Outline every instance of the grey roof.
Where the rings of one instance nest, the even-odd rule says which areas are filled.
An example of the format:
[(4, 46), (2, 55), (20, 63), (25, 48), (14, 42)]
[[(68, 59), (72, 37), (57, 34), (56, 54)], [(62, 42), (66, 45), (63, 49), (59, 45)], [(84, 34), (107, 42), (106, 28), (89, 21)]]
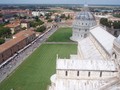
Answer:
[(75, 19), (80, 20), (95, 20), (95, 18), (93, 14), (91, 12), (87, 11), (82, 11), (78, 13), (77, 14)]
[(92, 28), (91, 28), (90, 32), (92, 35), (93, 36), (94, 36), (96, 40), (100, 43), (105, 50), (110, 54), (112, 53), (113, 44), (115, 37), (109, 33), (101, 26), (96, 26)]

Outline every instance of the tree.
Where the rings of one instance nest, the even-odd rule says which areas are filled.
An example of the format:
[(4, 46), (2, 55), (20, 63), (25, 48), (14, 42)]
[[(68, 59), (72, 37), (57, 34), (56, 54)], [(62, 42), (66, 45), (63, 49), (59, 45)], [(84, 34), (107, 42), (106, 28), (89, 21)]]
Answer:
[(66, 21), (68, 19), (70, 19), (70, 15), (69, 15), (65, 17)]
[(40, 19), (37, 23), (39, 24), (37, 25), (41, 25), (45, 23), (41, 20)]
[(45, 23), (41, 20), (40, 20), (38, 16), (36, 16), (35, 19), (35, 21), (31, 21), (30, 23), (30, 27), (34, 27), (39, 26)]
[(36, 27), (36, 26), (35, 22), (31, 21), (30, 23), (30, 27)]
[(39, 17), (37, 15), (35, 18), (36, 23), (37, 22), (39, 21)]
[(120, 14), (113, 14), (114, 17), (120, 18)]
[(6, 25), (2, 23), (1, 25), (0, 23), (0, 28), (5, 26)]
[(31, 21), (30, 23), (30, 27), (34, 27), (39, 26), (43, 24), (44, 24), (44, 22), (40, 20), (36, 21), (38, 22), (34, 21)]
[(23, 19), (27, 19), (27, 16), (21, 16), (18, 18)]
[(5, 43), (5, 39), (0, 39), (0, 45), (4, 43)]
[(67, 17), (64, 15), (66, 14), (61, 14), (60, 18), (62, 18), (62, 19)]
[(26, 27), (21, 28), (24, 30), (26, 30)]
[(45, 14), (46, 18), (45, 19), (47, 20), (51, 18), (49, 17), (53, 14), (51, 13), (47, 13)]
[(10, 28), (1, 27), (0, 30), (0, 37), (9, 37), (11, 35), (11, 31)]
[(16, 18), (19, 16), (16, 14), (14, 15), (12, 16)]
[(50, 19), (49, 18), (48, 22), (52, 22), (54, 20)]
[(45, 26), (42, 26), (36, 29), (38, 30), (35, 31), (39, 32), (43, 32), (47, 29), (46, 28)]
[(100, 24), (104, 25), (110, 28), (111, 26), (111, 21), (107, 21), (109, 20), (106, 18), (101, 18), (100, 20)]
[(113, 25), (114, 29), (120, 29), (120, 21), (118, 22), (114, 22)]
[(67, 17), (69, 20), (71, 18), (69, 14)]
[(49, 15), (48, 17), (47, 15), (45, 19), (47, 20), (50, 19)]
[(100, 21), (101, 24), (106, 25), (106, 24), (108, 21), (108, 19), (106, 18), (101, 18)]
[(0, 13), (0, 18), (3, 17), (2, 13), (1, 15)]

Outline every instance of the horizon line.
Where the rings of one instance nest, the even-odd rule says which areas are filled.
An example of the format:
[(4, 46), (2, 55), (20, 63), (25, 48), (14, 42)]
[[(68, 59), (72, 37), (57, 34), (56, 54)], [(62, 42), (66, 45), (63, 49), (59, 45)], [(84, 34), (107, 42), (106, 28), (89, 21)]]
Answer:
[[(60, 4), (56, 3), (51, 4), (53, 3), (39, 3), (41, 4), (37, 3), (32, 4), (34, 3), (0, 3), (0, 4), (9, 5), (7, 4), (14, 5), (12, 4), (17, 5), (22, 5), (20, 4), (29, 5), (35, 5), (33, 4), (41, 5), (39, 4), (48, 5), (56, 5), (54, 4), (60, 5), (65, 5), (63, 4), (68, 5), (73, 5), (71, 4), (65, 3), (67, 4), (63, 3), (64, 4), (60, 3), (58, 3)], [(87, 4), (90, 5), (118, 5), (119, 7), (120, 4)], [(77, 5), (75, 4), (80, 5), (85, 5), (83, 4), (79, 4), (75, 3), (74, 5)]]

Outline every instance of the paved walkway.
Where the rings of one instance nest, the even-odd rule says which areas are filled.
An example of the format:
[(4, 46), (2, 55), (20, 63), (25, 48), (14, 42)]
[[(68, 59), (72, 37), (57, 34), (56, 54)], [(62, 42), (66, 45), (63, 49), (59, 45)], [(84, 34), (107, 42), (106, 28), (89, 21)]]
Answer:
[(45, 42), (42, 44), (77, 44), (77, 42)]

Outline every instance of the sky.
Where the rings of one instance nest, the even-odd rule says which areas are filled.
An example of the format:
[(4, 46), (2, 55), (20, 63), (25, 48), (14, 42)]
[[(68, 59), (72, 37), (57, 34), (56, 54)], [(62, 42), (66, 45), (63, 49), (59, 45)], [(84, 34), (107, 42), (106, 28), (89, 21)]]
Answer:
[(85, 4), (83, 3), (87, 2), (87, 4), (107, 4), (110, 5), (108, 4), (116, 5), (120, 5), (120, 0), (0, 0), (0, 4)]

